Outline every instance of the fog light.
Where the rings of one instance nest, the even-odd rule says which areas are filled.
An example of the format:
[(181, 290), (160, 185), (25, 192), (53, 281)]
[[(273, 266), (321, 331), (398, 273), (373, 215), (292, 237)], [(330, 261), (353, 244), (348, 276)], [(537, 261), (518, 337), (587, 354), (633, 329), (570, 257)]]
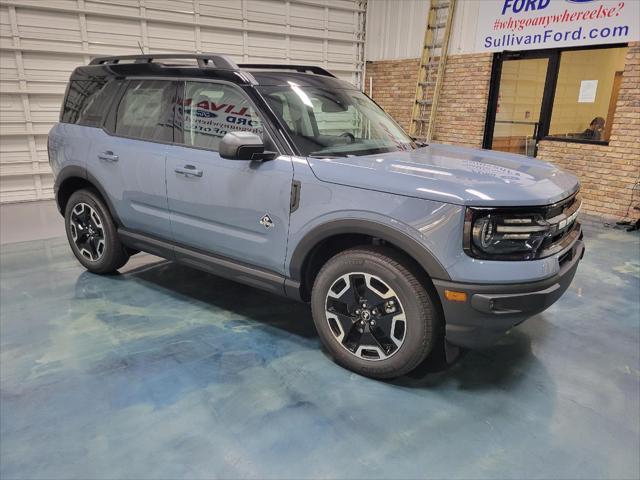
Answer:
[(445, 292), (445, 298), (450, 301), (457, 302), (466, 302), (467, 300), (467, 294), (464, 292), (454, 291), (445, 289), (444, 294)]

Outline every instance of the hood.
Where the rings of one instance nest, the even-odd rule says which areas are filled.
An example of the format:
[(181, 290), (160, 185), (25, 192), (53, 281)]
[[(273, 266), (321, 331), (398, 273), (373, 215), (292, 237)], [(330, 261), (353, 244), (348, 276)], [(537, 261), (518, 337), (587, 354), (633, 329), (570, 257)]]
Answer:
[(326, 182), (462, 205), (487, 206), (522, 206), (551, 204), (563, 199), (579, 189), (578, 178), (550, 164), (533, 158), (515, 154), (438, 144), (431, 144), (426, 147), (413, 150), (355, 157), (326, 159), (308, 158), (309, 165), (319, 179)]

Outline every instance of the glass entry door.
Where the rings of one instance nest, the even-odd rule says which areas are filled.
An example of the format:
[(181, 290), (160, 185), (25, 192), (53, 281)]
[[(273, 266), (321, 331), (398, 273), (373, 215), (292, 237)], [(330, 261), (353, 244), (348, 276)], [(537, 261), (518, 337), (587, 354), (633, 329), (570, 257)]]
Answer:
[(498, 80), (497, 97), (494, 92), (493, 115), (490, 115), (489, 136), (485, 140), (485, 148), (531, 156), (535, 156), (537, 143), (540, 131), (540, 119), (550, 58), (537, 56), (533, 58), (506, 58), (502, 61), (500, 71), (494, 73), (493, 81)]

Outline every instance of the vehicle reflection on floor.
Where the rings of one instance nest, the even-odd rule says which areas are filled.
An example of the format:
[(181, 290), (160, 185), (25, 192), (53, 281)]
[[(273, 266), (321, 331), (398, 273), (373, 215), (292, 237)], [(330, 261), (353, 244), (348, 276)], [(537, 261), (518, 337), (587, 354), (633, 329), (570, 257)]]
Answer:
[(639, 355), (639, 235), (616, 231), (589, 229), (586, 234), (587, 254), (569, 291), (552, 308), (515, 329), (493, 348), (468, 354), (449, 369), (434, 373), (425, 367), (390, 383), (361, 378), (334, 364), (320, 349), (308, 307), (147, 255), (136, 255), (120, 275), (100, 277), (81, 270), (63, 238), (3, 245), (1, 252), (1, 358), (0, 475), (4, 478), (118, 478), (239, 477), (280, 478), (355, 477), (359, 478), (462, 477), (638, 477), (640, 360)]

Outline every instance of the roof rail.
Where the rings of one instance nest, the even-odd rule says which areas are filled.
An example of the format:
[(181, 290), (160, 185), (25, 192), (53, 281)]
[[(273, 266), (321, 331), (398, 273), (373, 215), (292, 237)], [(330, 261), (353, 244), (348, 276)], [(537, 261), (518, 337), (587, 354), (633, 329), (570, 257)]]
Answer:
[(334, 74), (324, 68), (318, 66), (298, 65), (276, 64), (256, 64), (242, 63), (237, 66), (242, 69), (263, 69), (268, 70), (272, 69), (277, 70), (291, 70), (303, 73), (310, 73), (337, 78)]
[(134, 60), (134, 63), (154, 63), (155, 60), (170, 59), (196, 59), (199, 68), (210, 67), (233, 70), (238, 70), (238, 65), (229, 57), (225, 55), (213, 54), (145, 54), (143, 55), (107, 56), (94, 58), (89, 65), (100, 65), (117, 64), (124, 60)]

